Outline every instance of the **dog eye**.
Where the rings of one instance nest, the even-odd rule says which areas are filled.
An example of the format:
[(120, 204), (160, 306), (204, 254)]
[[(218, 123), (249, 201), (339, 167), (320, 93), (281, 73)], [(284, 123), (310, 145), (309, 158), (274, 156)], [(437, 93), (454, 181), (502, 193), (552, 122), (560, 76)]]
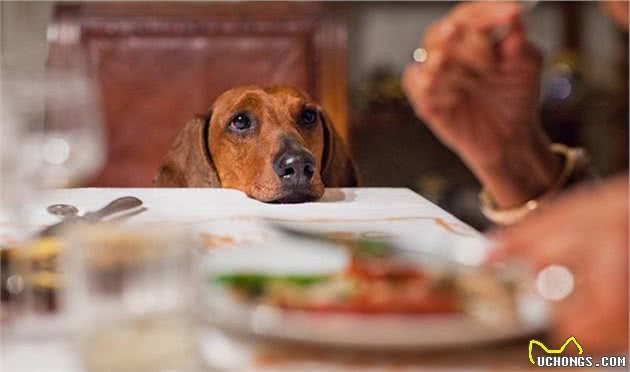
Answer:
[(229, 128), (237, 132), (241, 132), (246, 130), (250, 128), (252, 124), (250, 119), (246, 114), (240, 113), (233, 117), (229, 124)]
[(316, 110), (307, 108), (302, 111), (299, 120), (299, 124), (303, 126), (307, 126), (311, 125), (315, 123), (318, 115)]

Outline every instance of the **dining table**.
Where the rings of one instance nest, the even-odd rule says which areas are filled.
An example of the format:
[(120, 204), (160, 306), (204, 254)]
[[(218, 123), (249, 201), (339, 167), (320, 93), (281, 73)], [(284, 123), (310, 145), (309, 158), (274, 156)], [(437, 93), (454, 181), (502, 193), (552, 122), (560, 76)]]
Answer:
[[(319, 201), (299, 204), (268, 204), (249, 198), (240, 191), (225, 189), (134, 188), (76, 188), (51, 190), (29, 200), (19, 220), (3, 215), (0, 221), (0, 242), (4, 245), (25, 239), (49, 225), (59, 222), (60, 218), (46, 211), (48, 206), (58, 204), (75, 206), (79, 215), (98, 209), (118, 197), (133, 196), (142, 201), (142, 209), (120, 220), (124, 225), (175, 226), (188, 228), (198, 236), (203, 251), (266, 239), (251, 232), (239, 233), (240, 229), (248, 229), (252, 221), (260, 220), (297, 223), (306, 226), (318, 226), (328, 231), (367, 237), (389, 237), (396, 235), (425, 242), (438, 242), (450, 239), (483, 239), (483, 235), (431, 202), (411, 190), (403, 188), (356, 188), (328, 189)], [(239, 367), (231, 369), (228, 364), (225, 370), (253, 371), (478, 371), (506, 371), (529, 370), (533, 367), (528, 358), (528, 342), (531, 337), (544, 337), (545, 323), (515, 337), (486, 339), (459, 345), (444, 345), (397, 350), (372, 348), (368, 351), (331, 345), (306, 343), (225, 332), (201, 322), (199, 326), (201, 353), (205, 358), (220, 356), (240, 361)], [(18, 372), (47, 371), (80, 372), (84, 368), (75, 352), (76, 341), (64, 333), (37, 337), (12, 337), (11, 326), (5, 322), (2, 340), (2, 370)], [(453, 336), (436, 333), (423, 335), (423, 340), (445, 340)]]

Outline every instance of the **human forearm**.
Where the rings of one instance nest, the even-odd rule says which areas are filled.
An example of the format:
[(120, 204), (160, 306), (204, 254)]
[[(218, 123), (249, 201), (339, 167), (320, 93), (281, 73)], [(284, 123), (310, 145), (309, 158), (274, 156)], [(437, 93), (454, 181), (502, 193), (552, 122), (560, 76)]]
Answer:
[(511, 143), (507, 143), (500, 150), (500, 156), (493, 157), (494, 161), (478, 161), (474, 158), (467, 158), (463, 156), (464, 160), (500, 209), (512, 208), (521, 205), (529, 200), (539, 197), (551, 188), (557, 181), (562, 169), (562, 160), (550, 148), (550, 142), (540, 129), (529, 136), (524, 136)]

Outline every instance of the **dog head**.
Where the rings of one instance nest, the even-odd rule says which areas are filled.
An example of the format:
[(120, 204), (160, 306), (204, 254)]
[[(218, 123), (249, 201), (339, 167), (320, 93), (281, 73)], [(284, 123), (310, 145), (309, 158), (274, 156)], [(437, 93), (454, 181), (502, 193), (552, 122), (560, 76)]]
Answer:
[(355, 169), (344, 145), (324, 111), (301, 92), (289, 87), (239, 87), (226, 91), (216, 99), (208, 116), (192, 118), (178, 135), (165, 158), (154, 182), (156, 186), (193, 187), (220, 187), (237, 189), (260, 201), (285, 203), (317, 200), (323, 195), (324, 187), (357, 186)]

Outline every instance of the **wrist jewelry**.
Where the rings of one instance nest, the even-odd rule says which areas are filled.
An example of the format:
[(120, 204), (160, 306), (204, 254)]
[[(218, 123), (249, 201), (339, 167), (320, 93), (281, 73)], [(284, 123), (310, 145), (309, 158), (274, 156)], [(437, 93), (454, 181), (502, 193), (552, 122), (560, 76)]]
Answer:
[(562, 156), (564, 160), (564, 165), (561, 174), (557, 179), (544, 194), (535, 199), (532, 199), (517, 207), (508, 209), (498, 209), (494, 201), (485, 189), (480, 192), (479, 197), (482, 212), (484, 216), (494, 223), (498, 224), (507, 225), (515, 223), (540, 206), (541, 201), (553, 195), (563, 188), (569, 181), (575, 173), (580, 164), (583, 164), (586, 157), (585, 151), (581, 148), (571, 148), (563, 144), (555, 143), (550, 146), (551, 151)]

